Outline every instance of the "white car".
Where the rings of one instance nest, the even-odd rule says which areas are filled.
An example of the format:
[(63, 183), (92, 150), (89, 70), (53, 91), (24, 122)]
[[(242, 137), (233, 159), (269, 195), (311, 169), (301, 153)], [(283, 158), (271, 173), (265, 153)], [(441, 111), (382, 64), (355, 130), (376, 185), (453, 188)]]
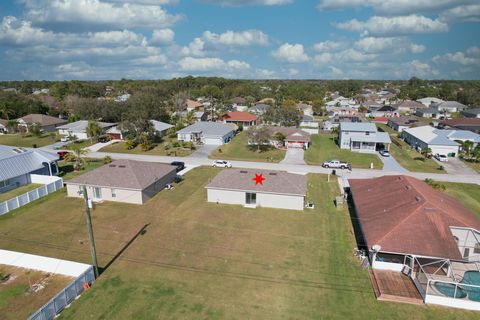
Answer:
[(61, 137), (60, 141), (63, 142), (68, 142), (69, 141), (69, 137), (68, 136), (65, 136)]
[(222, 160), (214, 160), (212, 164), (212, 167), (218, 167), (231, 168), (232, 166), (232, 164), (230, 162)]
[(443, 162), (448, 162), (448, 157), (446, 155), (440, 154), (436, 154), (435, 157), (438, 161)]

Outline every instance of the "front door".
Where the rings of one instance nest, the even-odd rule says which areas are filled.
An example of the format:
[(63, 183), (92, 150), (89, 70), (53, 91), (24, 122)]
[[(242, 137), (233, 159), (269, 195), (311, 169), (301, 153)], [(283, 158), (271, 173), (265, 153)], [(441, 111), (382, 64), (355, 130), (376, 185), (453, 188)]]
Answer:
[(102, 199), (102, 197), (101, 188), (99, 187), (94, 187), (93, 189), (93, 193), (94, 199)]
[(255, 205), (256, 203), (256, 193), (246, 193), (246, 204), (249, 205)]

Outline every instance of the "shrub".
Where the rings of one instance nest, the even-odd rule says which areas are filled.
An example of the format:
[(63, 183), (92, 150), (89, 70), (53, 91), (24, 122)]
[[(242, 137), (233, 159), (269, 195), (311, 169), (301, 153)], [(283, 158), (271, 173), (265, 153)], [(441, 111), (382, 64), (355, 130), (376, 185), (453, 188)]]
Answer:
[(109, 156), (105, 156), (103, 159), (103, 163), (106, 164), (108, 164), (112, 162), (113, 161), (111, 157)]
[(173, 141), (172, 144), (173, 147), (176, 148), (180, 147), (180, 142), (177, 141)]
[(437, 182), (432, 179), (428, 178), (427, 177), (424, 181), (430, 186), (435, 189), (437, 190), (444, 191), (446, 190), (446, 186)]
[(137, 143), (132, 139), (128, 139), (126, 142), (126, 148), (127, 150), (131, 150), (135, 148), (137, 145)]

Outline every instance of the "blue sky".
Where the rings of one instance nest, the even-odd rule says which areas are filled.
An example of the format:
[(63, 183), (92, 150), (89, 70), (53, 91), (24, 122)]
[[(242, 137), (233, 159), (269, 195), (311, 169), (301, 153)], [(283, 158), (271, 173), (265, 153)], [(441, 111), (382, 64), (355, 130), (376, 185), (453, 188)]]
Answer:
[(285, 79), (407, 79), (413, 76), (428, 79), (480, 79), (480, 4), (478, 0), (223, 0), (5, 0), (0, 3), (0, 80), (121, 79), (167, 79), (186, 75), (254, 79), (276, 78)]

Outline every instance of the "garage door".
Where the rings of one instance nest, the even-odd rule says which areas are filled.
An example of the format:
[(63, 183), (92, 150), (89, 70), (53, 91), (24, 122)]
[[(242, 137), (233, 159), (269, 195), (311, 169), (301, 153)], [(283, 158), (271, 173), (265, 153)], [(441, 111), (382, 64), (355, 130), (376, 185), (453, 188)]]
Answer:
[(304, 142), (288, 142), (287, 144), (287, 148), (303, 148), (304, 146)]
[(111, 133), (108, 135), (112, 138), (110, 139), (116, 139), (120, 140), (121, 138), (121, 134), (119, 133)]
[(210, 145), (221, 145), (223, 144), (223, 140), (219, 138), (205, 138), (203, 142), (205, 143), (203, 144)]

